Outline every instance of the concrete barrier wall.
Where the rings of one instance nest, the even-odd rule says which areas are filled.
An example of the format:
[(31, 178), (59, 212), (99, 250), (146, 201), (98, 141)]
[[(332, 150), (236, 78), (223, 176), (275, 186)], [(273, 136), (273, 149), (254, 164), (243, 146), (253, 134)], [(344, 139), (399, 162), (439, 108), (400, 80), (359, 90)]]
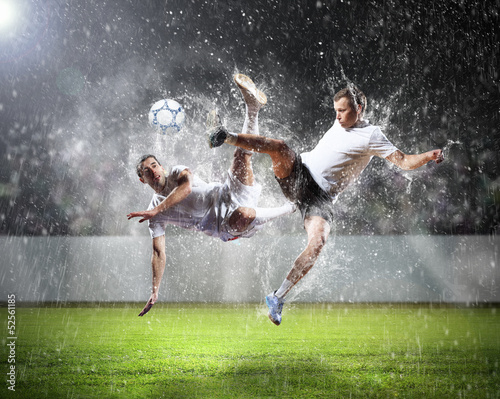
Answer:
[[(450, 302), (471, 303), (500, 302), (500, 273), (498, 259), (500, 241), (498, 237), (480, 236), (339, 236), (331, 238), (317, 264), (289, 295), (289, 300), (304, 302), (326, 301), (333, 302)], [(18, 301), (147, 301), (151, 288), (151, 240), (146, 237), (0, 237), (0, 279), (1, 301), (6, 301), (8, 293), (16, 293)], [(160, 300), (179, 302), (261, 302), (264, 296), (280, 285), (295, 258), (305, 245), (305, 234), (278, 236), (262, 232), (250, 239), (242, 239), (227, 243), (197, 233), (182, 233), (167, 236), (167, 266), (161, 287)]]

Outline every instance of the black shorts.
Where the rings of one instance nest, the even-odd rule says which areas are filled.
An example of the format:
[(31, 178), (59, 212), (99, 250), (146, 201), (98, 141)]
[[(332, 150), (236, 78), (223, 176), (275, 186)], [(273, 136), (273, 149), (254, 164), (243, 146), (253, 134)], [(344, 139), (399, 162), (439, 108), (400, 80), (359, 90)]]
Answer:
[(296, 155), (295, 160), (291, 174), (287, 177), (282, 179), (275, 177), (283, 192), (286, 198), (297, 205), (301, 212), (303, 220), (308, 216), (319, 216), (326, 220), (331, 226), (334, 220), (333, 205), (333, 201), (329, 194), (318, 185), (312, 176), (309, 170), (303, 163), (300, 155)]

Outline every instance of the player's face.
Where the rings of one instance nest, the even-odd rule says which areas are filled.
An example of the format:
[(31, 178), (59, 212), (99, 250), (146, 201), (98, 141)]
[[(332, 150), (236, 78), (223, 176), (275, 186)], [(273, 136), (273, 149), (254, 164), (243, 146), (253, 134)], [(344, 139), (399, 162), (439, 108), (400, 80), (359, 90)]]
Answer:
[(155, 191), (159, 191), (165, 187), (165, 172), (162, 166), (153, 158), (147, 158), (142, 164), (142, 176), (141, 181), (151, 186)]
[(334, 106), (336, 113), (336, 118), (340, 124), (344, 128), (350, 128), (354, 126), (358, 122), (361, 109), (361, 106), (356, 112), (351, 106), (348, 97), (343, 97), (334, 102)]

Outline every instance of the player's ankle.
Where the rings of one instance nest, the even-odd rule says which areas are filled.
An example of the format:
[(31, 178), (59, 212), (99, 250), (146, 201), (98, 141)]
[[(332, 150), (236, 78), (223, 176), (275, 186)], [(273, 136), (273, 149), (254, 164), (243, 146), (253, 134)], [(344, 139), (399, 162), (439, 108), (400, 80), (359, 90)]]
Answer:
[(227, 132), (227, 136), (225, 140), (223, 141), (227, 144), (234, 145), (232, 146), (236, 145), (236, 143), (238, 139), (238, 134), (229, 132)]

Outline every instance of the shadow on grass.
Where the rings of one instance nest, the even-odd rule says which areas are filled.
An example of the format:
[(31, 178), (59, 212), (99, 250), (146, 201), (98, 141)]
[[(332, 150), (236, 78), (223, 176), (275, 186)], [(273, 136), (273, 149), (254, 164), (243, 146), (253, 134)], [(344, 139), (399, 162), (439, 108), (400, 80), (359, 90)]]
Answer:
[[(226, 365), (224, 370), (210, 374), (206, 373), (198, 375), (189, 372), (182, 378), (174, 377), (157, 380), (153, 389), (154, 397), (165, 398), (293, 398), (340, 398), (349, 397), (360, 398), (393, 396), (397, 390), (390, 378), (391, 373), (377, 373), (367, 367), (363, 367), (364, 362), (359, 359), (354, 360), (356, 370), (347, 370), (316, 358), (295, 358), (283, 359), (237, 359), (230, 366)], [(339, 363), (345, 363), (347, 359), (342, 359)]]

